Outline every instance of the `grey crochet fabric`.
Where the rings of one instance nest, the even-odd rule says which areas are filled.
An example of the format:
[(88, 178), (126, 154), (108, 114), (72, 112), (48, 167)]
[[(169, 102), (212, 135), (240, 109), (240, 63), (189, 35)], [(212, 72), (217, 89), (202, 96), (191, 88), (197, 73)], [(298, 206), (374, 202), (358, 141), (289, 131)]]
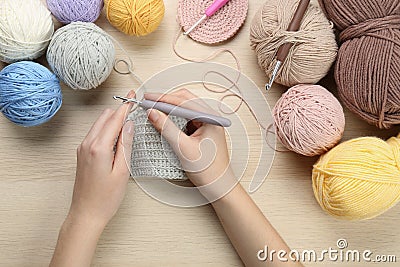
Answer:
[[(130, 120), (134, 121), (135, 127), (135, 131), (132, 150), (131, 165), (132, 177), (157, 177), (172, 180), (186, 180), (185, 172), (181, 168), (179, 160), (169, 144), (158, 132), (151, 124), (148, 120), (146, 111), (142, 108), (138, 108), (129, 115)], [(170, 118), (180, 129), (184, 129), (187, 122), (185, 119), (172, 116)]]

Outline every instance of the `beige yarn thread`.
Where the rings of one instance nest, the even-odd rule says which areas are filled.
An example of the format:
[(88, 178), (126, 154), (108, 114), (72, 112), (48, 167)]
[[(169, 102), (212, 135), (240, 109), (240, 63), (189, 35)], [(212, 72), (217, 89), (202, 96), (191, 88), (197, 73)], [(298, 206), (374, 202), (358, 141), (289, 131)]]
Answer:
[(338, 49), (333, 30), (333, 26), (325, 16), (319, 6), (311, 3), (305, 14), (299, 32), (290, 32), (286, 31), (296, 9), (299, 1), (285, 0), (268, 0), (257, 13), (254, 18), (251, 27), (250, 39), (252, 48), (254, 49), (257, 55), (259, 64), (268, 76), (272, 74), (276, 61), (276, 55), (277, 51), (282, 44), (289, 42), (294, 43), (284, 63), (279, 72), (275, 81), (280, 84), (287, 86), (292, 86), (303, 83), (306, 84), (315, 84), (327, 74), (336, 58)]

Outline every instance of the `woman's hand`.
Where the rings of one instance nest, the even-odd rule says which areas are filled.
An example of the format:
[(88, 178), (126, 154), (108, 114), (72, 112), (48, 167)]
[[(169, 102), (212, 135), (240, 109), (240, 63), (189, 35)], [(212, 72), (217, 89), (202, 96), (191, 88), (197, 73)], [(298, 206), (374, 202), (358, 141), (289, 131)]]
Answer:
[[(198, 187), (203, 194), (208, 198), (216, 199), (223, 196), (233, 185), (236, 181), (230, 167), (230, 162), (225, 135), (225, 131), (223, 127), (203, 123), (196, 121), (190, 122), (187, 127), (189, 132), (187, 133), (182, 132), (164, 113), (156, 110), (148, 110), (149, 120), (153, 125), (166, 139), (174, 150), (181, 162), (182, 166), (191, 182)], [(182, 89), (171, 94), (145, 94), (145, 98), (149, 100), (169, 103), (178, 106), (206, 113), (216, 113), (208, 105), (186, 89)], [(218, 184), (218, 189), (225, 189), (218, 192), (216, 189)], [(222, 182), (225, 186), (220, 186)]]
[[(105, 110), (94, 124), (84, 140), (77, 150), (77, 170), (72, 202), (68, 218), (82, 220), (104, 227), (116, 213), (123, 199), (126, 189), (130, 174), (125, 159), (125, 150), (131, 148), (133, 137), (134, 126), (132, 121), (125, 122), (127, 116), (132, 106), (129, 104), (124, 104), (118, 110), (114, 111), (110, 109)], [(135, 97), (134, 92), (130, 92), (127, 97)]]
[[(99, 238), (104, 228), (117, 211), (123, 199), (129, 178), (129, 170), (125, 160), (124, 149), (131, 149), (134, 127), (133, 122), (124, 122), (131, 108), (130, 104), (123, 104), (117, 111), (109, 110), (104, 111), (94, 124), (77, 151), (77, 167), (75, 183), (72, 201), (69, 213), (61, 228), (53, 257), (50, 264), (51, 267), (86, 267), (90, 265)], [(134, 92), (130, 92), (127, 97), (135, 97)], [(130, 155), (130, 150), (125, 153)]]
[[(190, 133), (186, 134), (179, 130), (171, 120), (164, 114), (152, 109), (149, 113), (149, 119), (168, 141), (180, 159), (189, 179), (198, 187), (201, 193), (210, 201), (226, 232), (236, 250), (246, 266), (267, 266), (275, 267), (292, 266), (301, 267), (300, 263), (290, 261), (286, 262), (276, 261), (267, 263), (257, 259), (257, 252), (267, 246), (272, 250), (278, 251), (282, 250), (289, 252), (289, 248), (240, 184), (238, 184), (229, 165), (229, 157), (225, 137), (225, 133), (222, 127), (194, 122), (190, 124)], [(214, 112), (211, 108), (187, 90), (180, 90), (170, 95), (150, 94), (145, 95), (146, 99), (165, 102), (187, 108), (207, 113)]]

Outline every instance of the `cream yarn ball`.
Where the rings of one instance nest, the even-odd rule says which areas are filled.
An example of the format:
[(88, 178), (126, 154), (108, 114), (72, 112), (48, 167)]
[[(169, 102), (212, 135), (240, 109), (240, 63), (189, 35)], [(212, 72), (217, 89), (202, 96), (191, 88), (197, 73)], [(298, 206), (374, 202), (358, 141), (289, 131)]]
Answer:
[(51, 17), (51, 13), (45, 7), (40, 0), (1, 0), (0, 9), (0, 61), (11, 63), (24, 60), (33, 60), (43, 55), (47, 47), (54, 32), (54, 25)]

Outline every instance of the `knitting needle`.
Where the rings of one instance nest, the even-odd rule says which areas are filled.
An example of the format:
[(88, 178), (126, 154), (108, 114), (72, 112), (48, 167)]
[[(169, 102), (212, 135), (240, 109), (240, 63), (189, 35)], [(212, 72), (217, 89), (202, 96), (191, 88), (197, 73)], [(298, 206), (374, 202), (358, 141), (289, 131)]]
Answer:
[[(293, 43), (286, 43), (282, 45), (281, 45), (277, 53), (277, 61), (269, 82), (269, 83), (266, 84), (266, 89), (267, 91), (271, 88), (279, 70), (286, 58), (290, 50), (293, 45)], [(292, 19), (288, 27), (287, 31), (289, 31), (294, 32), (299, 30), (300, 28), (301, 22), (307, 9), (310, 2), (310, 0), (300, 0), (300, 2)]]
[(215, 0), (212, 5), (207, 8), (204, 15), (188, 30), (185, 33), (184, 31), (184, 35), (188, 35), (191, 32), (201, 23), (206, 19), (209, 17), (213, 16), (216, 12), (226, 4), (229, 0)]
[(196, 111), (187, 109), (181, 107), (166, 103), (162, 102), (158, 102), (147, 100), (140, 101), (136, 99), (132, 98), (127, 98), (119, 96), (113, 96), (114, 100), (121, 100), (125, 103), (134, 103), (138, 105), (146, 110), (151, 109), (155, 109), (167, 114), (174, 116), (181, 117), (189, 120), (193, 120), (223, 127), (231, 127), (231, 122), (229, 119), (214, 115)]

